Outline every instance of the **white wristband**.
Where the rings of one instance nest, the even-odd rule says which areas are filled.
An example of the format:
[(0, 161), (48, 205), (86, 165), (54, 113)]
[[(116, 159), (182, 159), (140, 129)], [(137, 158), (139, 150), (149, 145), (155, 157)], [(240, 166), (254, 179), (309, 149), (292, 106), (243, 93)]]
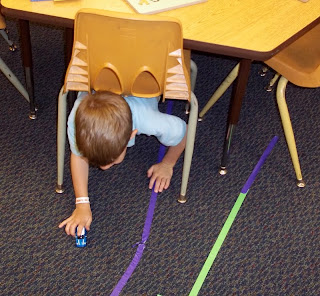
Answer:
[(79, 204), (90, 203), (89, 198), (90, 197), (79, 197), (77, 198), (76, 199), (76, 200), (75, 204)]

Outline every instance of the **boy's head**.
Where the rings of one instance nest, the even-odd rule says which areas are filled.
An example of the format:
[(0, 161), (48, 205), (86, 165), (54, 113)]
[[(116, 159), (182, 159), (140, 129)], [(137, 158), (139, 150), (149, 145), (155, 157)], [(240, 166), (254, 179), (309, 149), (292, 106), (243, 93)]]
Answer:
[(81, 102), (76, 112), (75, 120), (76, 134), (76, 140), (78, 148), (81, 154), (86, 157), (91, 165), (104, 168), (108, 168), (111, 164), (121, 162), (124, 157), (127, 145), (132, 135), (132, 116), (131, 111), (126, 101), (119, 95), (108, 92), (95, 92), (97, 93), (87, 95)]

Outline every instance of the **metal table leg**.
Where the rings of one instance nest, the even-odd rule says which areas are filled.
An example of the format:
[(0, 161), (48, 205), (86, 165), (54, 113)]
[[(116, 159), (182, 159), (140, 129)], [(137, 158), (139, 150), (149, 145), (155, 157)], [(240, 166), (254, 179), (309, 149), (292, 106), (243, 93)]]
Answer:
[(230, 151), (232, 137), (239, 119), (243, 96), (244, 96), (249, 75), (250, 71), (251, 63), (252, 61), (247, 59), (243, 59), (240, 61), (240, 65), (237, 79), (233, 88), (233, 91), (229, 109), (227, 129), (224, 143), (223, 154), (220, 168), (219, 173), (224, 176), (227, 172), (227, 169), (226, 169)]
[(29, 97), (30, 103), (30, 109), (29, 118), (32, 119), (36, 119), (36, 111), (34, 95), (34, 82), (33, 77), (32, 54), (31, 47), (30, 34), (29, 21), (19, 19), (20, 35), (21, 47), (22, 59), (25, 72), (25, 74), (26, 86)]

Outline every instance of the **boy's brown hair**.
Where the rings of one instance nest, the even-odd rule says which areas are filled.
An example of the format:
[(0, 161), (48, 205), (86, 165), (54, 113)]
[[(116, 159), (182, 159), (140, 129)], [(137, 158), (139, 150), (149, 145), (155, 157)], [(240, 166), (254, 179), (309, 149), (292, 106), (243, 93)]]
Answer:
[(107, 165), (115, 161), (125, 149), (130, 139), (132, 131), (132, 115), (128, 104), (122, 96), (108, 92), (97, 92), (93, 94), (88, 94), (81, 102), (76, 112), (75, 120), (76, 136), (76, 142), (79, 150), (82, 155), (87, 158), (90, 164), (98, 167)]

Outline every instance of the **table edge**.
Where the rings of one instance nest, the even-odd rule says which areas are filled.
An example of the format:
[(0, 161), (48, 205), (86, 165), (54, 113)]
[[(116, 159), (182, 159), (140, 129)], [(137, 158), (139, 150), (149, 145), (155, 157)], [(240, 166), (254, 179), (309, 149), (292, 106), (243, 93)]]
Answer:
[[(184, 39), (184, 48), (202, 52), (221, 55), (231, 57), (247, 59), (259, 61), (265, 61), (269, 59), (296, 40), (305, 33), (320, 23), (320, 15), (318, 18), (308, 25), (277, 47), (270, 51), (264, 52), (250, 50), (232, 47), (192, 40)], [(45, 15), (31, 12), (27, 12), (19, 10), (7, 8), (1, 4), (1, 12), (6, 16), (10, 17), (34, 22), (44, 24), (58, 26), (66, 28), (73, 28), (74, 24), (73, 20), (66, 18)]]
[(29, 12), (7, 8), (6, 7), (2, 5), (1, 7), (1, 11), (3, 15), (17, 19), (25, 20), (43, 24), (52, 25), (68, 28), (73, 28), (74, 21), (70, 19), (66, 18), (51, 16), (43, 14)]

